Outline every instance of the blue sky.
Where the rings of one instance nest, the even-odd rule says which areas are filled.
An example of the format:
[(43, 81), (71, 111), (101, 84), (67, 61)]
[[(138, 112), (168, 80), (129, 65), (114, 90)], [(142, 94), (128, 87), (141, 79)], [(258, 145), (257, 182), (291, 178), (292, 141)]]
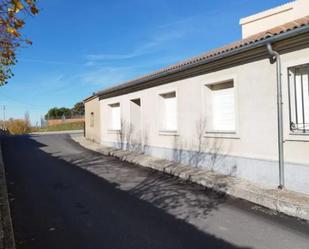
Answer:
[[(116, 0), (112, 1), (98, 0), (85, 1), (67, 0), (41, 0), (39, 4), (41, 11), (39, 16), (32, 18), (27, 18), (27, 25), (23, 32), (33, 42), (32, 46), (18, 51), (18, 64), (13, 68), (15, 75), (6, 86), (0, 87), (0, 105), (6, 105), (6, 117), (23, 118), (25, 111), (29, 112), (33, 125), (52, 107), (72, 107), (76, 102), (80, 101), (94, 92), (118, 83), (125, 81), (214, 48), (221, 46), (241, 38), (239, 19), (255, 13), (287, 2), (287, 0), (192, 0), (188, 1), (180, 0)], [(3, 114), (0, 110), (0, 119)]]

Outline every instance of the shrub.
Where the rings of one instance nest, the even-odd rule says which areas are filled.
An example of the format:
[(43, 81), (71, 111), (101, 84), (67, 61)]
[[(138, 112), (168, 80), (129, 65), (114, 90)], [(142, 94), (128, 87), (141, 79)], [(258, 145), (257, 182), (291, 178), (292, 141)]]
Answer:
[(29, 123), (25, 120), (21, 119), (12, 119), (8, 121), (7, 120), (6, 126), (10, 134), (17, 135), (26, 134), (30, 132), (31, 132), (31, 128)]

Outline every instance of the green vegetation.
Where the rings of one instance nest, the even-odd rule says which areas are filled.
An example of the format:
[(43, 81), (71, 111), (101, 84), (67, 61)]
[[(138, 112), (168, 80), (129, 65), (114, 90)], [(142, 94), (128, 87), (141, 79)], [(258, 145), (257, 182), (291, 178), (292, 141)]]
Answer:
[(85, 114), (85, 110), (84, 103), (82, 102), (78, 102), (78, 104), (77, 102), (71, 110), (74, 116), (75, 115), (79, 115), (83, 116)]
[(63, 107), (59, 108), (58, 107), (54, 107), (49, 110), (45, 116), (45, 119), (54, 119), (61, 118), (63, 117), (68, 118), (76, 116), (83, 116), (85, 112), (84, 104), (81, 102), (79, 102), (75, 104), (73, 108), (70, 109), (70, 108)]
[(71, 116), (71, 110), (68, 108), (63, 107), (59, 108), (56, 107), (52, 108), (51, 108), (45, 116), (45, 119), (53, 119), (60, 118), (64, 116), (64, 117), (68, 117)]
[(76, 130), (83, 130), (84, 128), (84, 122), (82, 121), (77, 121), (79, 122), (68, 123), (64, 123), (50, 126), (39, 128), (34, 128), (33, 127), (32, 132), (42, 132), (55, 131), (59, 131)]

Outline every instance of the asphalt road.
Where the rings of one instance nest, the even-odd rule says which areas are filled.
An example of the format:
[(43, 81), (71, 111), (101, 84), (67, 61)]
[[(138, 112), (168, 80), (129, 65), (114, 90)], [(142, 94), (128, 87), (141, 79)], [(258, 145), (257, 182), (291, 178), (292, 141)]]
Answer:
[(7, 176), (8, 187), (17, 247), (21, 249), (116, 249), (120, 248), (147, 249), (191, 249), (226, 248), (309, 249), (309, 223), (278, 214), (247, 202), (218, 195), (210, 191), (167, 175), (119, 161), (119, 160), (86, 150), (72, 141), (68, 135), (52, 135), (8, 137), (3, 140), (3, 153)]

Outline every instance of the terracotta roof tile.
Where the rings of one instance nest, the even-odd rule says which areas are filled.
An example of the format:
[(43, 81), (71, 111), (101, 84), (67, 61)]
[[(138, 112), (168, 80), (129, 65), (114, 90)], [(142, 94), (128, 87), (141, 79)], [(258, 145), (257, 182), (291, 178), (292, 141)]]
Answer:
[(309, 16), (307, 16), (296, 20), (273, 28), (259, 33), (238, 41), (232, 43), (225, 46), (221, 47), (191, 58), (177, 63), (162, 69), (153, 72), (120, 85), (115, 86), (99, 92), (98, 94), (103, 94), (117, 88), (125, 87), (130, 85), (137, 81), (146, 81), (150, 78), (154, 76), (159, 75), (163, 73), (172, 71), (177, 69), (181, 69), (182, 67), (202, 61), (234, 50), (257, 42), (262, 41), (274, 36), (296, 29), (305, 26), (309, 25)]

